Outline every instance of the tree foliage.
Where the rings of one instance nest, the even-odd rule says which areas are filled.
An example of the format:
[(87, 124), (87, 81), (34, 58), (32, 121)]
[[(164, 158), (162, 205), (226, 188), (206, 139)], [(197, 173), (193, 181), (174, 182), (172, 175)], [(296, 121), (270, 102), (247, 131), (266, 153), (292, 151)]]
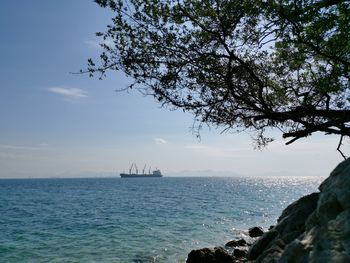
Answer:
[(116, 14), (105, 32), (96, 33), (103, 39), (101, 44), (104, 50), (100, 57), (102, 62), (97, 65), (90, 59), (87, 71), (92, 75), (98, 73), (102, 77), (110, 70), (122, 70), (135, 81), (128, 88), (137, 87), (154, 96), (160, 103), (192, 112), (199, 123), (206, 123), (233, 131), (251, 130), (256, 132), (256, 138), (259, 146), (265, 146), (271, 139), (265, 137), (264, 133), (267, 128), (278, 128), (288, 140), (287, 144), (318, 131), (343, 137), (350, 135), (350, 105), (349, 82), (350, 46), (350, 1), (328, 0), (195, 0), (95, 0), (102, 7), (108, 7)]

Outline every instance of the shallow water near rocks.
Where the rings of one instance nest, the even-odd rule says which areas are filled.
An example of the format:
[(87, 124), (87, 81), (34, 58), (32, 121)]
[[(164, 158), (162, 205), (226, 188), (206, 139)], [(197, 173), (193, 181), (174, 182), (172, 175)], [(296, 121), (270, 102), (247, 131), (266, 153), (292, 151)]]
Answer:
[(240, 178), (236, 177), (218, 178), (182, 178), (167, 177), (163, 178), (144, 178), (122, 179), (118, 178), (80, 179), (34, 179), (0, 180), (0, 257), (3, 262), (134, 262), (142, 263), (155, 262), (184, 262), (191, 249), (221, 245), (235, 238), (241, 231), (257, 225), (267, 227), (273, 224), (286, 206), (303, 195), (316, 191), (323, 178), (317, 177), (272, 177)]

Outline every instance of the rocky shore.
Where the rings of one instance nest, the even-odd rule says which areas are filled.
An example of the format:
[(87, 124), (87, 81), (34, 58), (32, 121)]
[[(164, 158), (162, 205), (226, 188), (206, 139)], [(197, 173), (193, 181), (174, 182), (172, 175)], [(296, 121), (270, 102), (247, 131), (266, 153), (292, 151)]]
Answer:
[(219, 263), (253, 262), (258, 263), (297, 262), (335, 262), (343, 263), (350, 262), (350, 158), (339, 164), (330, 175), (319, 187), (320, 192), (311, 194), (303, 197), (288, 206), (277, 220), (277, 224), (266, 231), (258, 227), (251, 228), (248, 233), (249, 237), (245, 239), (239, 239), (228, 242), (225, 247), (205, 248), (197, 250), (193, 250), (188, 254), (187, 263)]

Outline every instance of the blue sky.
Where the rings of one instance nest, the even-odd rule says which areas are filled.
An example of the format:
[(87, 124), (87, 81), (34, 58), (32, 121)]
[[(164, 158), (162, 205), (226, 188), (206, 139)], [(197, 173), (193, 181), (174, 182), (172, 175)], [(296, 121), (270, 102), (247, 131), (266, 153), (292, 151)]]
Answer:
[(170, 111), (162, 108), (150, 97), (145, 97), (137, 92), (117, 93), (115, 89), (125, 87), (129, 80), (121, 72), (111, 72), (103, 81), (83, 75), (69, 74), (85, 67), (88, 58), (97, 56), (100, 50), (94, 33), (105, 29), (111, 18), (111, 13), (89, 0), (32, 1), (14, 0), (2, 0), (0, 4), (0, 31), (1, 35), (0, 58), (0, 178), (27, 177), (42, 177), (99, 176), (114, 175), (129, 168), (132, 162), (136, 162), (140, 168), (146, 163), (159, 168), (168, 175), (315, 175), (326, 176), (342, 158), (336, 151), (337, 138), (318, 135), (285, 147), (279, 133), (273, 133), (277, 140), (262, 152), (253, 149), (252, 142), (248, 134), (220, 134), (220, 130), (204, 130), (200, 141), (191, 133), (192, 116), (179, 111)]

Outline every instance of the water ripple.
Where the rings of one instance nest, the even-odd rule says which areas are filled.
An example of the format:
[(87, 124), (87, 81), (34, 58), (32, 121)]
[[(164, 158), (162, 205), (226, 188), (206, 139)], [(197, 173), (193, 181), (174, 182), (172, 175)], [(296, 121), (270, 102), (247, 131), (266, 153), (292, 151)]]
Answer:
[(275, 222), (281, 211), (287, 204), (305, 194), (316, 190), (322, 178), (289, 178), (160, 178), (118, 179), (70, 179), (0, 180), (0, 257), (3, 262), (135, 262), (141, 263), (158, 262), (184, 262), (187, 254), (191, 249), (207, 246), (221, 245), (226, 241), (240, 234), (240, 230), (256, 225), (267, 227)]

